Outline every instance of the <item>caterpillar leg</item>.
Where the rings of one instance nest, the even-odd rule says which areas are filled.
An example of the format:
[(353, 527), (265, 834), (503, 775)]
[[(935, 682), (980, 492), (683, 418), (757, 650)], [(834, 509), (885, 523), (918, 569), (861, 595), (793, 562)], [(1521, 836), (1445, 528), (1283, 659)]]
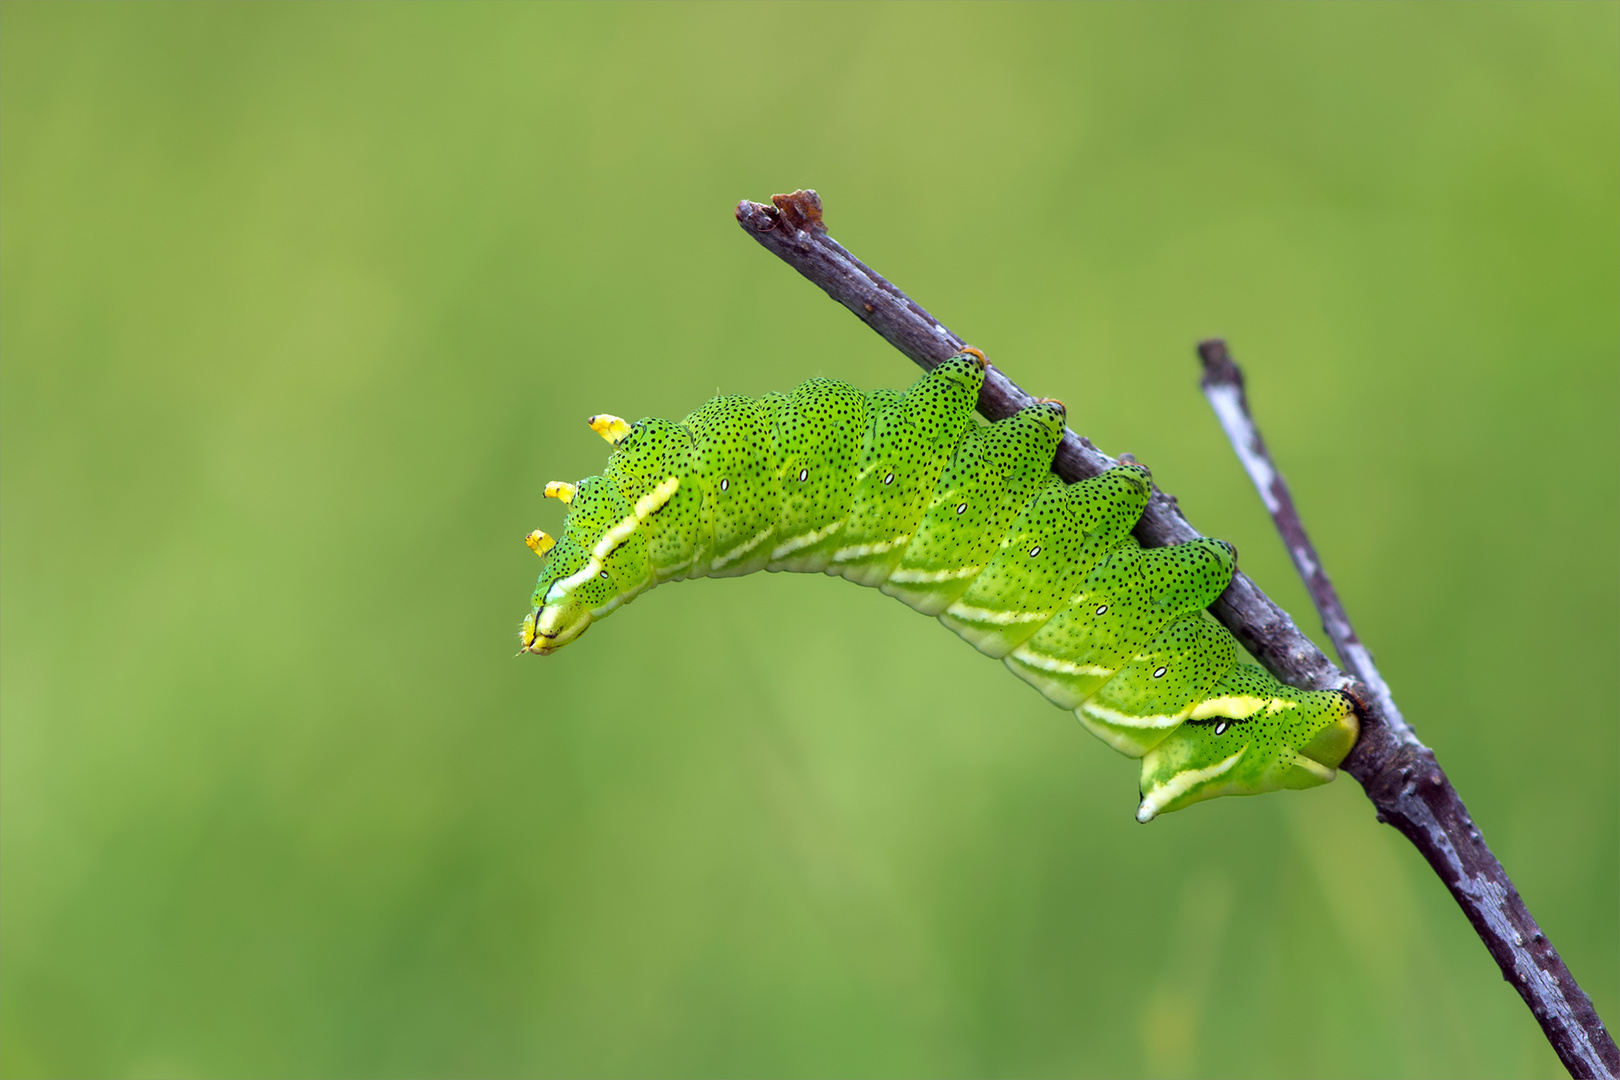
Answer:
[(1359, 734), (1359, 721), (1348, 696), (1333, 691), (1302, 691), (1279, 683), (1261, 668), (1246, 664), (1235, 667), (1190, 714), (1186, 722), (1144, 756), (1140, 781), (1141, 800), (1136, 819), (1145, 823), (1159, 814), (1222, 795), (1252, 795), (1282, 789), (1308, 788), (1329, 782)]

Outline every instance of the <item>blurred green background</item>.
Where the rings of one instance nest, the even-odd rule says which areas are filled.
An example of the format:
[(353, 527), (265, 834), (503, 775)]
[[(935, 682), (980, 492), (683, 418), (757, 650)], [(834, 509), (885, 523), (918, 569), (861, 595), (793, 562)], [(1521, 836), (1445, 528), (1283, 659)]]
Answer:
[(1224, 334), (1249, 373), (1251, 401), (1366, 642), (1545, 928), (1608, 1021), (1620, 1020), (1617, 684), (1618, 5), (565, 6), (39, 5), (0, 7), (0, 712), (3, 716), (0, 1062), (6, 1075), (1555, 1075), (1558, 1062), (1445, 891), (1355, 785), (1203, 805), (1142, 827), (1133, 822), (1136, 770), (995, 664), (886, 597), (821, 578), (771, 575), (661, 589), (549, 660), (512, 656), (538, 565), (520, 537), (561, 521), (542, 484), (598, 471), (607, 449), (581, 422), (589, 412), (679, 416), (716, 391), (759, 393), (825, 373), (868, 387), (908, 385), (913, 366), (738, 231), (734, 203), (808, 185), (821, 190), (833, 233), (1113, 452), (1134, 451), (1204, 530), (1236, 542), (1247, 570), (1314, 632), (1317, 621), (1197, 388), (1196, 339)]

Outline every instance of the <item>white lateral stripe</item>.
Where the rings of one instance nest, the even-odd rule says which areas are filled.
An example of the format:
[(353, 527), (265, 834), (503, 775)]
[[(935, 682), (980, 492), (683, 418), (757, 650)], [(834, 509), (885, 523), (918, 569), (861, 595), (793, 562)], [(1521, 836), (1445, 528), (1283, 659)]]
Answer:
[(839, 520), (823, 528), (788, 538), (771, 551), (771, 559), (779, 559), (793, 552), (818, 543), (842, 528), (844, 522)]
[(985, 623), (1002, 626), (1034, 621), (1045, 621), (1051, 617), (1052, 612), (1029, 612), (1005, 610), (996, 610), (955, 603), (946, 609), (946, 613), (965, 621)]
[(547, 593), (543, 603), (551, 603), (562, 598), (602, 570), (605, 557), (636, 529), (645, 518), (666, 504), (680, 486), (679, 477), (672, 476), (659, 484), (650, 492), (637, 501), (631, 513), (608, 530), (594, 548), (585, 566), (575, 573), (555, 583)]
[(1202, 769), (1185, 770), (1176, 774), (1167, 782), (1144, 796), (1137, 814), (1137, 819), (1144, 822), (1150, 820), (1167, 804), (1193, 788), (1215, 779), (1227, 772), (1243, 757), (1248, 748), (1246, 744), (1236, 752), (1215, 765)]
[(1079, 664), (1036, 651), (1025, 645), (1012, 652), (1013, 658), (1029, 666), (1051, 672), (1073, 676), (1108, 676), (1114, 674), (1116, 669), (1086, 664)]
[(711, 563), (711, 569), (718, 570), (737, 561), (749, 553), (772, 534), (775, 530), (775, 525), (768, 527), (743, 544), (733, 549), (725, 555), (714, 558)]
[(699, 555), (695, 553), (692, 557), (680, 564), (668, 567), (659, 572), (660, 579), (665, 580), (690, 569), (694, 567), (699, 560)]
[(1079, 708), (1098, 721), (1122, 727), (1152, 729), (1177, 726), (1186, 718), (1185, 713), (1177, 715), (1156, 715), (1134, 716), (1088, 701)]
[(561, 600), (577, 587), (601, 571), (603, 564), (593, 555), (581, 569), (574, 574), (555, 583), (547, 593), (544, 602), (548, 604)]
[(975, 576), (983, 570), (984, 563), (955, 569), (939, 570), (898, 569), (890, 575), (889, 581), (900, 583), (915, 583), (920, 584), (937, 583)]
[(844, 562), (873, 555), (886, 553), (898, 545), (909, 541), (911, 534), (903, 534), (882, 542), (853, 545), (838, 549), (832, 556), (832, 562)]

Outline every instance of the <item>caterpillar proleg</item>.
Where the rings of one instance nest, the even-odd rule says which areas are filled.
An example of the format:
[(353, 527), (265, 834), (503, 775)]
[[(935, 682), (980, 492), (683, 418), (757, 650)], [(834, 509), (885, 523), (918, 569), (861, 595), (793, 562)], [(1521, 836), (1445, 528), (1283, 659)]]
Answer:
[(941, 364), (904, 391), (864, 392), (837, 380), (811, 379), (785, 394), (716, 397), (679, 422), (594, 415), (588, 424), (615, 447), (602, 475), (547, 485), (546, 494), (569, 504), (563, 533), (556, 541), (537, 530), (525, 540), (546, 562), (520, 633), (524, 652), (549, 655), (643, 591), (670, 580), (771, 571), (822, 572), (877, 588), (939, 621), (1029, 683), (1114, 749), (1141, 761), (1138, 821), (1215, 796), (1317, 786), (1330, 780), (1360, 731), (1347, 695), (1289, 688), (1255, 665), (1238, 662), (1238, 643), (1205, 610), (1230, 581), (1237, 561), (1231, 545), (1210, 538), (1146, 550), (1130, 535), (1150, 493), (1149, 470), (1132, 462), (1070, 485), (1049, 471), (1066, 419), (1062, 404), (1043, 400), (989, 426), (971, 417), (984, 375), (983, 356), (970, 348)]

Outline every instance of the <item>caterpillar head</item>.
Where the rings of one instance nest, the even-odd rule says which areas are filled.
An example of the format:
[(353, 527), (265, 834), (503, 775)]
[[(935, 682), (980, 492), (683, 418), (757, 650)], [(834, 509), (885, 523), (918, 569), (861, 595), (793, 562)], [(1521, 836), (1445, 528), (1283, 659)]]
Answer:
[[(660, 421), (643, 421), (634, 425), (604, 413), (590, 418), (589, 426), (617, 448), (605, 475), (587, 477), (576, 484), (553, 480), (544, 493), (569, 507), (562, 538), (554, 543), (542, 533), (530, 535), (529, 545), (547, 561), (532, 597), (533, 609), (523, 621), (519, 636), (523, 652), (548, 655), (580, 636), (590, 625), (652, 584), (643, 525), (648, 516), (666, 503), (680, 484), (673, 476), (645, 485), (633, 477), (636, 469), (660, 448), (657, 440), (636, 436), (649, 426), (661, 432)], [(639, 487), (651, 489), (637, 498)]]
[(603, 580), (597, 574), (606, 573), (592, 566), (591, 552), (567, 536), (550, 551), (547, 565), (540, 578), (533, 596), (534, 609), (524, 619), (520, 632), (522, 652), (545, 655), (571, 642), (588, 628), (593, 618), (589, 594), (602, 591), (584, 577), (586, 571), (597, 581)]
[(562, 538), (551, 551), (532, 597), (533, 611), (525, 617), (520, 636), (524, 651), (544, 655), (557, 650), (582, 634), (594, 620), (603, 617), (647, 586), (649, 569), (644, 538), (637, 532), (642, 518), (607, 477), (586, 477), (578, 486), (553, 484), (547, 489), (565, 488), (571, 503)]
[(1336, 691), (1304, 691), (1278, 684), (1255, 665), (1239, 664), (1189, 715), (1187, 721), (1143, 757), (1137, 820), (1145, 823), (1159, 814), (1222, 795), (1253, 795), (1281, 789), (1302, 789), (1329, 782), (1360, 734), (1359, 717), (1349, 695)]

